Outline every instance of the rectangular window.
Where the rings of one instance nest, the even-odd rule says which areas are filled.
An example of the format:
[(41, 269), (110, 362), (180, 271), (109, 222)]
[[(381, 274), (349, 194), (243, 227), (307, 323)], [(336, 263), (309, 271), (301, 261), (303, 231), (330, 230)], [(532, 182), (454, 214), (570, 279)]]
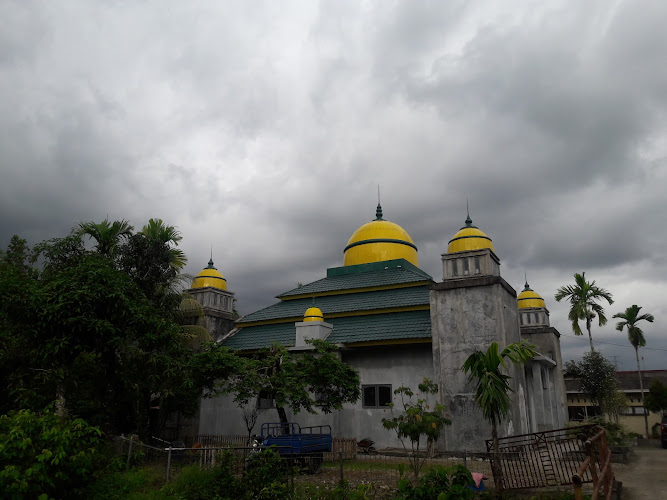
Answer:
[(467, 258), (463, 259), (463, 275), (466, 276), (470, 274), (469, 265), (469, 260), (470, 259)]
[(391, 385), (384, 385), (362, 385), (362, 391), (363, 397), (362, 406), (366, 408), (380, 408), (387, 407), (388, 404), (392, 402), (392, 394)]
[(261, 391), (257, 399), (257, 409), (271, 409), (275, 408), (274, 400), (272, 394), (266, 391)]
[(458, 276), (458, 269), (457, 260), (455, 259), (451, 261), (452, 267), (452, 276)]
[(474, 270), (475, 274), (481, 274), (480, 261), (479, 257), (474, 257), (474, 266), (475, 266)]

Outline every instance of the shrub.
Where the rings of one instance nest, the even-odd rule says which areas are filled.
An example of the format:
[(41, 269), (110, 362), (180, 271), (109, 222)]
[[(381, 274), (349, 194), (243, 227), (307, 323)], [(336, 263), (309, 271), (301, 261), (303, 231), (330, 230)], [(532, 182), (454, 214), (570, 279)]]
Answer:
[(413, 486), (408, 479), (402, 478), (398, 484), (398, 494), (397, 498), (408, 500), (424, 500), (428, 499), (449, 500), (465, 500), (475, 498), (476, 493), (468, 487), (473, 486), (474, 482), (471, 474), (468, 469), (461, 465), (446, 467), (438, 467), (431, 469), (423, 476), (419, 480), (417, 485)]
[(79, 498), (82, 494), (82, 489), (90, 480), (93, 471), (99, 466), (100, 450), (102, 444), (101, 431), (81, 419), (74, 420), (58, 417), (49, 411), (41, 414), (23, 409), (0, 416), (0, 488), (5, 498), (12, 499), (32, 498), (47, 499), (57, 496), (61, 498)]

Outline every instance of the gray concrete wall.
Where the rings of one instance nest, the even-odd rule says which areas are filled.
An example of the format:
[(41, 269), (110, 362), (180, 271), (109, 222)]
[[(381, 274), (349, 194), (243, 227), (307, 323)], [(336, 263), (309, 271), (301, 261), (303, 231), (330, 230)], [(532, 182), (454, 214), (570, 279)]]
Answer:
[(536, 346), (536, 350), (541, 353), (550, 358), (556, 363), (551, 370), (550, 376), (552, 380), (553, 392), (551, 396), (552, 402), (553, 414), (551, 418), (553, 428), (561, 428), (566, 426), (568, 420), (567, 415), (567, 398), (563, 372), (563, 366), (559, 334), (555, 328), (551, 327), (538, 327), (532, 328), (521, 327), (521, 335), (523, 339)]
[[(441, 402), (450, 412), (453, 425), (447, 429), (441, 444), (447, 451), (464, 450), (476, 451), (485, 449), (484, 441), (491, 438), (491, 426), (483, 419), (481, 411), (474, 400), (475, 386), (461, 370), (463, 363), (476, 349), (485, 352), (492, 342), (498, 342), (500, 350), (510, 343), (520, 341), (516, 293), (500, 276), (489, 276), (465, 280), (454, 280), (431, 285), (431, 314), (434, 367), (435, 375), (439, 385)], [(513, 407), (508, 416), (498, 428), (499, 436), (519, 434), (529, 431), (526, 403), (526, 384), (523, 368), (510, 366)]]
[[(381, 346), (346, 349), (341, 352), (344, 361), (359, 371), (362, 385), (377, 384), (391, 384), (392, 391), (402, 385), (409, 386), (418, 393), (417, 385), (422, 382), (424, 377), (433, 378), (431, 343)], [(344, 409), (328, 415), (303, 412), (295, 415), (287, 409), (288, 419), (298, 422), (301, 426), (331, 424), (333, 435), (343, 437), (353, 437), (358, 440), (368, 437), (374, 441), (377, 448), (400, 447), (400, 443), (393, 432), (383, 429), (381, 418), (392, 416), (389, 408), (364, 408), (360, 399), (356, 404), (345, 405)], [(203, 399), (201, 404), (199, 434), (245, 434), (246, 430), (242, 417), (242, 411), (234, 404), (232, 396), (224, 396), (212, 399)], [(253, 432), (259, 433), (261, 423), (278, 421), (278, 415), (275, 409), (260, 410), (259, 420)], [(435, 404), (436, 398), (432, 397), (430, 402)], [(401, 401), (394, 400), (398, 407)]]

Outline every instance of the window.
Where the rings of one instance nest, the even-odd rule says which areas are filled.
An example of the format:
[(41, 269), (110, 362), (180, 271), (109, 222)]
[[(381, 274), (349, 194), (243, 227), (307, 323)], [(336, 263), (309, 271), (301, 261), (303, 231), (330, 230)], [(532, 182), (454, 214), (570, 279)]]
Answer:
[(463, 260), (463, 275), (467, 276), (468, 275), (470, 274), (469, 265), (469, 260), (470, 259), (466, 258), (464, 259)]
[(458, 276), (458, 269), (457, 260), (455, 259), (451, 261), (452, 265), (452, 276)]
[(270, 409), (275, 408), (275, 405), (273, 397), (268, 391), (261, 391), (258, 396), (257, 401), (257, 409)]
[(474, 257), (475, 274), (479, 274), (481, 273), (480, 264), (480, 260), (478, 256)]
[(380, 408), (385, 407), (392, 402), (392, 396), (391, 385), (363, 385), (362, 388), (363, 398), (362, 405), (366, 408)]

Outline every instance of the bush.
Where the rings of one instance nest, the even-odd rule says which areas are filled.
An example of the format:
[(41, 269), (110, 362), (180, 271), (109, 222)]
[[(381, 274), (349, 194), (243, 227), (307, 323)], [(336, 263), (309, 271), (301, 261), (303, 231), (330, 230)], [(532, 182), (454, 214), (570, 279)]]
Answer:
[(428, 499), (449, 500), (465, 500), (475, 498), (476, 493), (468, 487), (475, 485), (471, 474), (468, 469), (460, 465), (448, 467), (438, 467), (431, 469), (423, 476), (419, 480), (417, 485), (413, 486), (408, 479), (402, 478), (398, 484), (398, 493), (397, 498), (408, 500), (424, 500)]
[(93, 471), (99, 466), (100, 450), (103, 443), (100, 430), (81, 419), (61, 418), (50, 412), (40, 414), (27, 410), (19, 410), (0, 416), (0, 488), (5, 498), (12, 499), (32, 498), (45, 499), (57, 496), (61, 498), (78, 498), (82, 496), (82, 490), (90, 480)]
[(607, 432), (607, 441), (608, 445), (625, 445), (627, 441), (628, 436), (623, 425), (608, 421), (601, 417), (596, 417), (577, 423), (569, 424), (568, 426), (582, 442), (594, 436), (597, 432), (595, 428), (585, 429), (580, 429), (581, 427), (591, 425), (598, 425), (604, 428)]

